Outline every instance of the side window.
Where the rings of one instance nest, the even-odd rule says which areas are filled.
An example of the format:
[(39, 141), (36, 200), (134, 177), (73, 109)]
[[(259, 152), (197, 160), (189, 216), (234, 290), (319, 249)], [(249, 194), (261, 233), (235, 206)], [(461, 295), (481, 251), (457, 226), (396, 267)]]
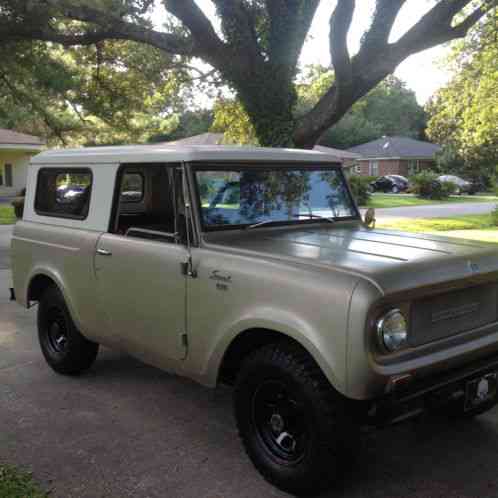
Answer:
[(115, 214), (111, 223), (110, 232), (124, 236), (173, 243), (180, 243), (185, 240), (186, 232), (185, 212), (182, 194), (182, 174), (181, 169), (173, 165), (155, 164), (137, 165), (123, 167), (118, 175), (117, 185), (119, 190), (113, 210)]
[(88, 216), (92, 184), (92, 172), (88, 169), (41, 168), (38, 173), (37, 187), (35, 199), (35, 210), (37, 214), (41, 215), (65, 218), (84, 219)]

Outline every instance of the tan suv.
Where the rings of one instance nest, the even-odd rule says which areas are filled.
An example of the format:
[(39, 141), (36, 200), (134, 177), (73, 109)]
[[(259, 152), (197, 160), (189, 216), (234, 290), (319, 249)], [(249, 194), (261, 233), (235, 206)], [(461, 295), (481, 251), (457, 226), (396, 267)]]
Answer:
[(234, 385), (235, 414), (240, 434), (249, 456), (265, 478), (282, 489), (297, 494), (318, 492), (333, 482), (338, 462), (353, 445), (360, 425), (376, 426), (416, 415), (429, 408), (441, 408), (454, 415), (473, 416), (495, 405), (498, 364), (498, 253), (495, 245), (424, 235), (415, 235), (369, 228), (362, 222), (341, 168), (328, 156), (317, 152), (250, 148), (136, 146), (45, 152), (32, 159), (23, 218), (15, 227), (12, 245), (13, 277), (18, 302), (27, 307), (37, 302), (40, 347), (48, 363), (56, 372), (73, 375), (92, 366), (100, 344), (124, 350), (148, 363), (214, 388), (221, 381)]

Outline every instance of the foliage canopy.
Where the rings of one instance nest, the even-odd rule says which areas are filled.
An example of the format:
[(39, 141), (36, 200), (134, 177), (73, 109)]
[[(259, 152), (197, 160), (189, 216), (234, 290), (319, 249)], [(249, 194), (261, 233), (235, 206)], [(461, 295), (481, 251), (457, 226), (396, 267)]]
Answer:
[[(295, 112), (297, 101), (296, 75), (300, 53), (321, 0), (213, 0), (221, 26), (218, 31), (194, 0), (37, 0), (0, 0), (0, 45), (25, 41), (33, 43), (52, 42), (64, 47), (66, 51), (75, 46), (85, 54), (83, 47), (97, 46), (104, 41), (136, 42), (153, 47), (177, 62), (185, 64), (196, 58), (211, 66), (219, 79), (232, 88), (248, 116), (260, 143), (269, 146), (295, 145), (301, 147), (312, 147), (327, 129), (340, 120), (357, 101), (395, 70), (402, 61), (413, 54), (442, 43), (465, 36), (468, 30), (492, 8), (492, 0), (436, 0), (426, 14), (395, 42), (389, 41), (393, 26), (407, 0), (375, 0), (375, 9), (370, 26), (364, 34), (359, 52), (353, 56), (348, 53), (347, 38), (356, 5), (356, 0), (339, 0), (330, 18), (330, 52), (335, 76), (314, 106), (305, 113), (297, 116)], [(164, 29), (156, 29), (150, 21), (150, 12), (155, 3), (164, 7), (169, 17)], [(156, 101), (151, 93), (152, 109)], [(134, 89), (141, 91), (140, 85), (133, 85)], [(159, 87), (167, 83), (161, 80)]]

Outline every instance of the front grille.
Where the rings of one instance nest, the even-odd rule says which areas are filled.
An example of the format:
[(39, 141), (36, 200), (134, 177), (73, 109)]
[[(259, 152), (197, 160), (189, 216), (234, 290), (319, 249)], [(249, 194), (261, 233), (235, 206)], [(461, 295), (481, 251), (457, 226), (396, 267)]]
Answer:
[(410, 345), (417, 346), (436, 340), (481, 327), (498, 321), (498, 284), (492, 283), (450, 292), (428, 298), (417, 300), (412, 304), (411, 311)]

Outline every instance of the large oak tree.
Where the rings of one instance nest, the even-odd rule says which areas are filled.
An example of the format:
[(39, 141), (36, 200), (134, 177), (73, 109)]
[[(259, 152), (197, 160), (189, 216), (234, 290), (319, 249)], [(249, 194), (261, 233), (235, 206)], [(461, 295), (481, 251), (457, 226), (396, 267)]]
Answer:
[(163, 8), (175, 19), (164, 32), (154, 28), (147, 15), (155, 0), (0, 0), (0, 43), (27, 40), (53, 42), (66, 46), (95, 44), (104, 40), (130, 40), (151, 45), (169, 54), (185, 58), (198, 58), (211, 65), (236, 92), (253, 124), (260, 144), (273, 146), (292, 145), (311, 148), (323, 133), (342, 118), (352, 105), (393, 71), (408, 56), (442, 43), (465, 36), (469, 29), (482, 18), (491, 7), (491, 0), (437, 0), (432, 8), (395, 43), (389, 41), (391, 30), (402, 7), (408, 0), (376, 0), (376, 8), (369, 28), (363, 37), (358, 54), (350, 56), (347, 45), (347, 37), (355, 8), (355, 0), (338, 0), (330, 20), (330, 51), (335, 74), (334, 81), (311, 110), (297, 119), (293, 111), (297, 98), (295, 83), (298, 60), (320, 0), (213, 0), (221, 23), (221, 35), (217, 32), (210, 20), (194, 0), (162, 0)]

